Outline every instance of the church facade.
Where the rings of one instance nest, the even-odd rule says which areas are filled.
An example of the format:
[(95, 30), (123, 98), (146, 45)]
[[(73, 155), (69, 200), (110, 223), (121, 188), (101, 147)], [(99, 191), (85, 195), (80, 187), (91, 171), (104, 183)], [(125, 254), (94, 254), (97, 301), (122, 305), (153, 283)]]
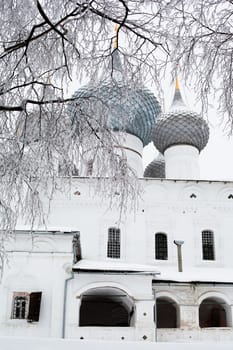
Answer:
[[(134, 96), (128, 95), (129, 99), (123, 108), (119, 102), (116, 88), (110, 81), (99, 86), (97, 91), (92, 87), (91, 94), (99, 92), (104, 99), (112, 96), (114, 109), (109, 124), (113, 132), (121, 134), (128, 163), (138, 176), (142, 191), (136, 211), (127, 211), (119, 221), (119, 209), (109, 206), (108, 201), (94, 191), (100, 180), (95, 176), (95, 165), (90, 152), (82, 174), (71, 179), (61, 178), (68, 188), (66, 192), (58, 192), (53, 200), (46, 228), (37, 227), (31, 235), (29, 227), (19, 220), (14, 241), (7, 246), (9, 260), (5, 268), (0, 291), (2, 306), (0, 310), (0, 335), (21, 337), (86, 339), (90, 340), (147, 341), (170, 342), (233, 341), (233, 260), (232, 256), (233, 198), (233, 182), (199, 180), (199, 154), (208, 142), (209, 130), (205, 120), (185, 106), (177, 81), (172, 106), (168, 113), (160, 115), (160, 108), (157, 99), (146, 89), (140, 87)], [(152, 140), (160, 155), (142, 172), (142, 149)], [(119, 81), (121, 74), (120, 54), (115, 50), (113, 60), (116, 77)], [(122, 126), (118, 113), (130, 110), (135, 119)], [(90, 90), (82, 89), (76, 92), (76, 97), (88, 96)], [(73, 106), (70, 113), (76, 113)]]

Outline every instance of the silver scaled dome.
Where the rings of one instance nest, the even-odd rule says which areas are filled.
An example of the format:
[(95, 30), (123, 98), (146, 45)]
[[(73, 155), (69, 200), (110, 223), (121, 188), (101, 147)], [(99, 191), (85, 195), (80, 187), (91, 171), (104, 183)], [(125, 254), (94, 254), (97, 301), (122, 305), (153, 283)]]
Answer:
[[(140, 87), (133, 88), (123, 82), (123, 74), (124, 74), (118, 50), (116, 48), (112, 54), (109, 70), (111, 77), (103, 80), (97, 85), (93, 85), (85, 86), (75, 92), (73, 97), (79, 101), (79, 105), (82, 104), (82, 98), (85, 102), (88, 98), (92, 98), (93, 103), (100, 100), (109, 110), (105, 126), (114, 131), (123, 131), (136, 136), (141, 139), (144, 146), (148, 144), (152, 139), (152, 133), (155, 122), (159, 115), (160, 115), (161, 109), (157, 99), (151, 91), (144, 87)], [(79, 111), (74, 103), (71, 103), (69, 107), (69, 112), (73, 121), (78, 123), (79, 117)]]
[(205, 120), (201, 116), (194, 112), (188, 110), (183, 101), (181, 95), (179, 88), (178, 82), (177, 80), (175, 93), (171, 108), (169, 112), (161, 115), (161, 116), (155, 123), (153, 135), (153, 141), (156, 148), (163, 154), (166, 149), (172, 146), (177, 145), (190, 145), (196, 147), (200, 152), (206, 145), (208, 141), (209, 137), (209, 128)]
[(150, 163), (148, 165), (145, 169), (143, 177), (153, 178), (165, 178), (165, 160), (162, 154), (160, 152), (159, 155)]

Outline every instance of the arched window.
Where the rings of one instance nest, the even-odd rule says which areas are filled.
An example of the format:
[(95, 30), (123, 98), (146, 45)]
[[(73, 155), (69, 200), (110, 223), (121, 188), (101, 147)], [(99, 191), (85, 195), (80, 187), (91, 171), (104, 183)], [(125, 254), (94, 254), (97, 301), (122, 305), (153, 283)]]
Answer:
[(162, 260), (167, 260), (168, 258), (167, 238), (167, 235), (163, 233), (156, 233), (155, 236), (155, 259)]
[(21, 293), (19, 294), (14, 296), (13, 301), (13, 311), (12, 318), (15, 319), (25, 319), (27, 318), (27, 314), (29, 301), (29, 294), (27, 293)]
[(108, 236), (107, 253), (107, 257), (112, 258), (120, 258), (120, 229), (118, 228), (112, 227), (108, 229)]
[(81, 298), (80, 313), (79, 322), (79, 326), (94, 327), (92, 326), (102, 327), (129, 327), (134, 325), (134, 302), (132, 298), (126, 293), (124, 291), (117, 288), (109, 287), (102, 287), (98, 288), (94, 288), (85, 293)]
[[(229, 306), (224, 302), (226, 301), (221, 300), (218, 298), (207, 298), (200, 304), (199, 309), (199, 325), (201, 328), (210, 327), (226, 327), (228, 326), (227, 317), (228, 316), (228, 320), (230, 317), (229, 312)], [(228, 315), (227, 314), (228, 311)]]
[(172, 300), (168, 298), (163, 297), (159, 297), (156, 302), (157, 310), (157, 328), (178, 328), (179, 326), (177, 307), (176, 303)]
[(212, 231), (208, 230), (204, 230), (203, 232), (202, 230), (202, 254), (203, 260), (215, 260), (214, 242), (214, 235)]

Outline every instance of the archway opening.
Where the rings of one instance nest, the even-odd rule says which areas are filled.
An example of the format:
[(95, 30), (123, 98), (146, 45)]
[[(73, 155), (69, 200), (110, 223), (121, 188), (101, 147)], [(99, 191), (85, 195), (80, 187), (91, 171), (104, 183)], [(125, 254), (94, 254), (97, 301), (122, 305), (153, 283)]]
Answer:
[(133, 299), (125, 292), (121, 289), (110, 287), (102, 287), (98, 288), (94, 288), (89, 290), (82, 295), (80, 309), (79, 326), (94, 327), (92, 326), (101, 327), (128, 327), (133, 326), (134, 320), (134, 312), (135, 308)]
[(214, 327), (228, 327), (228, 322), (227, 320), (230, 316), (226, 314), (229, 313), (229, 308), (225, 301), (221, 300), (217, 298), (205, 298), (207, 299), (203, 300), (199, 307), (199, 325), (201, 328)]
[(168, 298), (162, 297), (161, 297), (157, 299), (157, 328), (178, 328), (179, 326), (178, 314), (177, 310), (178, 308), (176, 303), (172, 300)]

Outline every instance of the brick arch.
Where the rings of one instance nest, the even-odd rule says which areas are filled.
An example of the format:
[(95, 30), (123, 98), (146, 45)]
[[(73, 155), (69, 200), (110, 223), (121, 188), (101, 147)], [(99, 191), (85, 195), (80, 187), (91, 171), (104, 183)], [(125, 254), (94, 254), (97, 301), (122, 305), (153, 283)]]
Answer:
[(106, 287), (102, 287), (92, 288), (85, 291), (81, 296), (81, 300), (79, 312), (79, 326), (92, 327), (129, 327), (134, 325), (134, 321), (135, 305), (133, 298), (128, 295), (124, 290), (114, 287), (104, 286)]
[(232, 325), (231, 316), (231, 307), (228, 298), (224, 294), (217, 292), (210, 292), (205, 293), (200, 296), (199, 301), (199, 324), (200, 328), (226, 327), (230, 327)]
[(165, 293), (159, 292), (156, 298), (156, 311), (157, 328), (179, 328), (180, 326), (180, 314), (179, 305), (177, 301), (174, 297), (169, 294), (171, 293)]

